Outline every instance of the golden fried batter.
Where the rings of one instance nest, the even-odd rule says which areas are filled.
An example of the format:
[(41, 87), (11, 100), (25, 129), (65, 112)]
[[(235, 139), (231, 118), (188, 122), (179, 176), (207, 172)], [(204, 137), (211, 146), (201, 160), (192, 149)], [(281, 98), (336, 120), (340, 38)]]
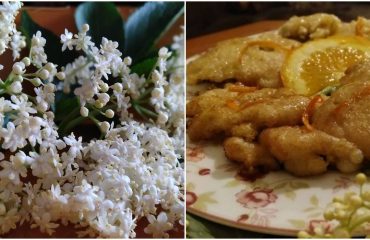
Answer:
[[(289, 96), (294, 94), (291, 90), (285, 89), (280, 89), (279, 91), (276, 89), (269, 89), (267, 88), (256, 91), (256, 88), (252, 87), (247, 87), (242, 85), (236, 84), (228, 84), (222, 89), (215, 89), (209, 90), (196, 97), (193, 98), (187, 103), (186, 116), (191, 117), (213, 107), (227, 105), (232, 108), (235, 108), (231, 105), (241, 102), (251, 102), (259, 100), (266, 98), (272, 97), (277, 94), (280, 96), (284, 95)], [(235, 106), (236, 108), (239, 106)]]
[(334, 15), (322, 13), (318, 13), (316, 14), (299, 17), (295, 16), (290, 18), (279, 30), (279, 34), (284, 37), (293, 39), (301, 41), (306, 41), (311, 39), (315, 39), (324, 38), (335, 34), (339, 31), (341, 23), (340, 19)]
[(239, 81), (250, 85), (264, 87), (277, 87), (281, 86), (281, 80), (279, 74), (280, 68), (285, 58), (285, 53), (290, 49), (299, 46), (298, 42), (291, 40), (282, 38), (276, 34), (269, 34), (261, 35), (257, 41), (252, 38), (237, 38), (220, 42), (214, 47), (210, 49), (191, 62), (187, 66), (187, 84), (195, 84), (200, 81), (207, 80), (214, 82), (223, 82), (230, 79), (235, 79)]
[(363, 158), (362, 152), (352, 143), (344, 139), (331, 136), (319, 130), (309, 131), (302, 127), (289, 127), (287, 126), (283, 127), (266, 129), (259, 136), (260, 143), (270, 151), (273, 156), (283, 163), (286, 170), (291, 173), (298, 176), (308, 176), (317, 175), (326, 172), (328, 165), (334, 165), (342, 172), (347, 173), (354, 172), (360, 168)]
[(258, 134), (258, 130), (256, 126), (254, 124), (250, 123), (241, 123), (243, 124), (233, 126), (230, 130), (229, 135), (242, 138), (246, 141), (251, 142), (256, 138)]
[[(370, 80), (370, 69), (358, 68), (364, 75), (353, 73), (351, 75), (363, 81), (357, 81), (341, 86), (337, 91), (333, 93), (331, 97), (322, 104), (315, 112), (312, 119), (312, 125), (316, 128), (321, 130), (329, 134), (340, 138), (344, 138), (353, 143), (360, 149), (363, 151), (365, 158), (370, 159), (370, 88), (370, 81), (366, 81), (366, 74)], [(346, 81), (350, 81), (348, 78)]]
[(271, 170), (275, 170), (279, 169), (279, 165), (277, 162), (265, 148), (259, 144), (247, 142), (241, 138), (236, 137), (232, 137), (224, 140), (224, 147), (225, 153), (228, 159), (234, 161), (243, 163), (246, 168), (250, 172), (254, 172), (256, 168), (258, 169)]
[[(189, 137), (193, 140), (209, 139), (219, 134), (225, 133), (234, 126), (244, 123), (251, 123), (258, 128), (271, 127), (300, 124), (303, 112), (310, 99), (303, 96), (295, 95), (287, 89), (270, 89), (266, 88), (248, 93), (241, 93), (235, 98), (219, 104), (202, 108), (202, 104), (192, 104), (198, 108), (195, 115), (191, 120), (188, 129)], [(193, 101), (202, 101), (202, 95)]]

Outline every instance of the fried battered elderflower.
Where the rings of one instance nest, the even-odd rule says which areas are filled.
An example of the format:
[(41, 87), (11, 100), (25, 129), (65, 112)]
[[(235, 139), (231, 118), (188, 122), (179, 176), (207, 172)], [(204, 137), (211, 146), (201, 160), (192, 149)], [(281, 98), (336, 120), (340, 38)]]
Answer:
[(367, 176), (363, 173), (358, 173), (355, 178), (357, 184), (360, 185), (360, 189), (358, 193), (354, 192), (347, 192), (341, 197), (335, 197), (324, 212), (324, 217), (326, 221), (330, 221), (332, 223), (337, 225), (328, 231), (327, 222), (325, 227), (324, 223), (314, 228), (313, 231), (301, 231), (297, 234), (299, 238), (349, 238), (357, 232), (361, 230), (365, 230), (367, 225), (370, 220), (370, 190), (365, 190), (365, 184), (367, 181)]

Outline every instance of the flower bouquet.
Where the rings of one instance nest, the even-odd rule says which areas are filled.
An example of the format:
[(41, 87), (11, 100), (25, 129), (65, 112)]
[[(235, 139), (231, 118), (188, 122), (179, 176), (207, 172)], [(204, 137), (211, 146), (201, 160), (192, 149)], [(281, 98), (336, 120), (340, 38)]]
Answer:
[(59, 37), (35, 23), (26, 11), (22, 11), (20, 25), (16, 27), (15, 20), (23, 5), (19, 2), (3, 2), (0, 6), (0, 54), (11, 51), (14, 63), (8, 68), (0, 65), (4, 77), (0, 82), (0, 237), (21, 225), (28, 225), (52, 236), (56, 229), (63, 225), (73, 225), (77, 236), (102, 237), (135, 237), (138, 222), (145, 222), (144, 232), (155, 237), (169, 237), (168, 231), (182, 227), (184, 210), (183, 197), (184, 170), (182, 164), (184, 140), (184, 108), (183, 35), (175, 36), (170, 46), (157, 48), (157, 44), (161, 37), (183, 13), (183, 2), (152, 2), (144, 4), (124, 21), (113, 3), (91, 2), (79, 5), (75, 13), (75, 20), (78, 32), (73, 33), (66, 29)]

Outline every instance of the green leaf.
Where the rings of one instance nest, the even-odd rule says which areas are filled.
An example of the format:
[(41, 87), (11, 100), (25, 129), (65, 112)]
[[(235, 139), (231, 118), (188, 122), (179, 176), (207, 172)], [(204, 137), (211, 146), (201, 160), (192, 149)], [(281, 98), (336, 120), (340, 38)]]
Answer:
[(197, 200), (193, 206), (195, 208), (199, 210), (206, 210), (208, 205), (210, 204), (217, 203), (217, 202), (218, 201), (213, 198), (214, 192), (206, 192), (199, 195)]
[(288, 220), (291, 224), (291, 226), (292, 224), (295, 228), (304, 230), (306, 226), (305, 222), (304, 220), (294, 219), (290, 219)]
[(290, 182), (291, 187), (294, 189), (308, 188), (309, 186), (309, 184), (304, 182), (294, 181), (296, 182)]
[(226, 188), (234, 187), (239, 186), (241, 185), (240, 181), (236, 180), (232, 180), (230, 181), (224, 185)]
[(90, 29), (87, 34), (91, 36), (93, 42), (97, 45), (101, 43), (103, 36), (110, 40), (119, 42), (119, 50), (123, 52), (124, 44), (124, 22), (120, 14), (117, 9), (113, 3), (105, 2), (86, 2), (79, 5), (76, 10), (75, 14), (75, 18), (77, 29), (81, 30), (83, 25), (87, 23), (90, 25)]
[(156, 57), (154, 58), (150, 58), (136, 64), (131, 68), (131, 71), (139, 75), (140, 76), (145, 75), (143, 76), (148, 77), (150, 73), (151, 73), (155, 66), (158, 58)]
[(318, 206), (319, 205), (319, 201), (316, 195), (312, 195), (310, 199), (310, 203), (314, 206)]
[(285, 194), (284, 195), (288, 198), (292, 200), (294, 200), (296, 197), (296, 193), (292, 191), (287, 191), (283, 193)]
[(42, 27), (35, 23), (26, 11), (22, 11), (21, 18), (21, 22), (20, 29), (25, 37), (28, 47), (30, 47), (31, 43), (32, 36), (38, 31), (42, 32), (42, 36), (46, 39), (46, 44), (44, 48), (47, 55), (48, 61), (52, 62), (60, 66), (64, 66), (72, 61), (79, 56), (75, 51), (69, 51), (61, 52), (62, 45), (60, 42), (60, 38), (50, 31)]
[(148, 2), (132, 14), (128, 19), (125, 26), (125, 55), (131, 56), (134, 61), (138, 61), (146, 57), (160, 39), (182, 14), (184, 9), (184, 2)]
[(57, 122), (61, 121), (67, 117), (69, 113), (71, 113), (75, 108), (79, 108), (80, 106), (77, 98), (70, 95), (65, 94), (62, 92), (58, 91), (56, 94), (55, 108), (54, 111), (55, 115), (55, 119)]
[(282, 189), (282, 188), (286, 187), (287, 183), (285, 182), (284, 182), (277, 184), (274, 188), (274, 190)]

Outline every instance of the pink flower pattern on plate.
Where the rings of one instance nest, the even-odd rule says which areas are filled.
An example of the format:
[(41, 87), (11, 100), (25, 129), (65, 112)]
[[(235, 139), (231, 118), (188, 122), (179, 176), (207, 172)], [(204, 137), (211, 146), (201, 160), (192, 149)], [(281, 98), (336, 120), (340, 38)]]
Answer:
[(266, 189), (256, 188), (252, 191), (243, 190), (236, 194), (237, 202), (243, 205), (244, 207), (249, 208), (261, 208), (265, 207), (270, 204), (276, 202), (277, 198), (278, 198), (276, 194), (274, 192), (273, 194), (273, 189)]
[(309, 221), (308, 230), (310, 233), (314, 233), (314, 229), (317, 227), (319, 227), (323, 229), (325, 233), (331, 233), (332, 231), (332, 226), (329, 221), (323, 220), (318, 220), (314, 219)]
[(205, 153), (204, 155), (203, 148), (200, 146), (196, 146), (192, 147), (187, 147), (186, 154), (187, 158), (185, 159), (188, 161), (194, 162), (198, 162), (204, 159), (205, 157)]

